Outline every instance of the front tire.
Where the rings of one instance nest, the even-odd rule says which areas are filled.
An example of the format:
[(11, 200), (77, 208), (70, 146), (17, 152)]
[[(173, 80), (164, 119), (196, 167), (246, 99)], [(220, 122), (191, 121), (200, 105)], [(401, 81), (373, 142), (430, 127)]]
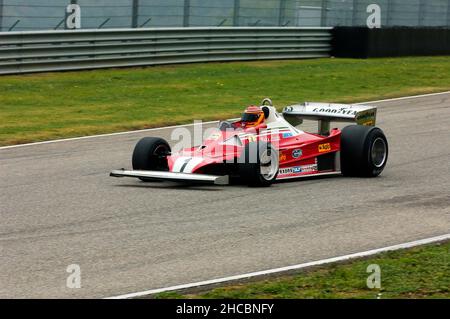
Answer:
[(239, 173), (242, 180), (250, 186), (257, 187), (266, 187), (271, 185), (275, 181), (278, 174), (279, 166), (279, 156), (278, 151), (274, 149), (270, 143), (260, 142), (251, 142), (246, 145), (239, 159)]
[[(165, 171), (169, 170), (167, 159), (167, 155), (170, 154), (171, 150), (169, 144), (165, 140), (161, 138), (149, 137), (145, 137), (140, 140), (136, 145), (132, 157), (132, 165), (134, 170), (142, 170)], [(151, 181), (151, 179), (147, 178), (139, 178), (143, 181)]]
[(382, 130), (376, 127), (357, 125), (351, 125), (346, 127), (342, 130), (341, 141), (341, 171), (344, 176), (367, 177), (375, 177), (381, 174), (386, 165), (388, 157), (388, 142)]

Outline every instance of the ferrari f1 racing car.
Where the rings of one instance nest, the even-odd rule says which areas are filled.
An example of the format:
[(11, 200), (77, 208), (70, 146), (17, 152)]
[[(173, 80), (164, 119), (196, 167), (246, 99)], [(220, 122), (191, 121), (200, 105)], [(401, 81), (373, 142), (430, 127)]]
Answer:
[[(225, 185), (236, 178), (251, 186), (268, 186), (276, 181), (306, 177), (339, 174), (346, 176), (373, 177), (378, 176), (383, 170), (388, 160), (388, 143), (383, 131), (375, 126), (376, 116), (376, 107), (371, 106), (318, 103), (305, 103), (285, 107), (281, 114), (273, 107), (270, 99), (265, 99), (260, 106), (249, 106), (238, 120), (220, 122), (218, 128), (198, 146), (184, 149), (180, 152), (172, 153), (170, 145), (164, 139), (155, 137), (146, 137), (140, 140), (135, 147), (132, 157), (133, 170), (113, 170), (110, 175), (116, 177), (135, 177), (145, 181), (164, 180)], [(298, 128), (305, 118), (318, 121), (318, 133), (304, 132)], [(355, 123), (342, 129), (330, 128), (331, 121), (350, 122)]]

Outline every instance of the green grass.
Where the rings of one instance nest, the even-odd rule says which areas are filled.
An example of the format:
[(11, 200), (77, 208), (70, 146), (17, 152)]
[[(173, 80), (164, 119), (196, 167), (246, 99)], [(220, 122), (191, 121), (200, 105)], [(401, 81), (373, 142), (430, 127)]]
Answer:
[(271, 97), (278, 106), (306, 100), (351, 102), (449, 90), (450, 86), (450, 57), (414, 57), (359, 60), (349, 59), (330, 59), (200, 64), (58, 73), (37, 74), (0, 77), (0, 145), (20, 143), (152, 127), (190, 122), (194, 119), (210, 120), (236, 116), (246, 105), (259, 103), (262, 98)]
[[(425, 246), (406, 250), (384, 253), (368, 259), (354, 261), (346, 264), (336, 264), (298, 274), (248, 283), (237, 284), (214, 289), (203, 293), (182, 295), (178, 293), (163, 293), (156, 296), (158, 298), (221, 298), (234, 299), (263, 298), (365, 298), (450, 298), (450, 242)], [(369, 275), (366, 271), (369, 264), (378, 264), (381, 269), (381, 289), (371, 289), (367, 288), (366, 280)]]

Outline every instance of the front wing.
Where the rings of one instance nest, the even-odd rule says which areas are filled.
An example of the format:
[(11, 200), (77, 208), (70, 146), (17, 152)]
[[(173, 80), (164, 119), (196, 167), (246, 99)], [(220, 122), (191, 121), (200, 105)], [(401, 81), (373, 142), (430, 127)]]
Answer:
[(147, 178), (157, 180), (162, 180), (193, 183), (200, 183), (220, 185), (229, 185), (229, 175), (221, 176), (203, 174), (185, 173), (180, 173), (161, 171), (130, 170), (120, 169), (122, 170), (113, 170), (110, 174), (110, 176), (117, 177), (126, 177), (143, 178)]

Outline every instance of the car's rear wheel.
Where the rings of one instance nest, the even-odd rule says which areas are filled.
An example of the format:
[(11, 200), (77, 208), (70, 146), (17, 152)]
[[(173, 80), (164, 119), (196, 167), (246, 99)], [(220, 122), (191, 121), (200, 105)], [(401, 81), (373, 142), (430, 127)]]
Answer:
[[(132, 165), (134, 170), (144, 170), (163, 171), (167, 171), (170, 169), (168, 167), (167, 156), (171, 151), (169, 144), (165, 140), (161, 138), (151, 137), (145, 137), (140, 140), (135, 146), (132, 158)], [(143, 181), (151, 181), (151, 179), (147, 178), (139, 178)]]
[(269, 186), (275, 181), (278, 174), (279, 166), (279, 156), (278, 151), (274, 149), (270, 143), (260, 142), (253, 142), (246, 145), (239, 159), (239, 173), (242, 180), (250, 186), (262, 187)]
[(384, 169), (386, 165), (388, 157), (388, 142), (382, 130), (376, 127), (356, 125), (351, 125), (346, 127), (342, 130), (341, 141), (341, 170), (344, 176), (375, 177), (379, 175)]

